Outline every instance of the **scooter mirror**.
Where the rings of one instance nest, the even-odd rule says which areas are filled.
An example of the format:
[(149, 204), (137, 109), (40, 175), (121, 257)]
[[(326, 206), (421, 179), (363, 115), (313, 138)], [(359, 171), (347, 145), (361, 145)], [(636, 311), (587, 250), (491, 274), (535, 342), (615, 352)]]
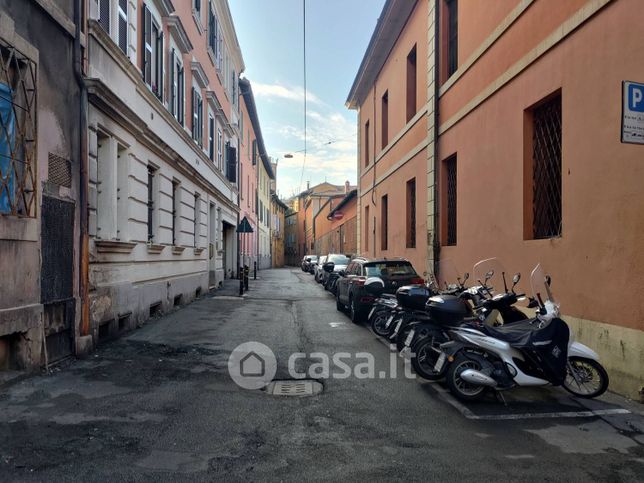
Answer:
[(521, 275), (520, 273), (516, 273), (513, 277), (513, 284), (515, 285), (520, 281)]
[(470, 275), (469, 272), (465, 272), (463, 280), (463, 284), (468, 280)]
[(494, 270), (491, 270), (486, 273), (485, 280), (486, 282), (494, 276)]
[(551, 279), (550, 275), (546, 275), (545, 278), (545, 283), (549, 286), (551, 286)]

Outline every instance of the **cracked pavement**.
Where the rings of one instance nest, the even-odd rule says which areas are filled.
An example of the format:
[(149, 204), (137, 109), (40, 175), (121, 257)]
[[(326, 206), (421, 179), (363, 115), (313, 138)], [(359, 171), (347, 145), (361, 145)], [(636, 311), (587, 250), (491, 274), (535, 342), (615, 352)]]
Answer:
[[(205, 297), (103, 346), (85, 360), (73, 360), (56, 368), (50, 375), (37, 375), (3, 387), (0, 396), (0, 481), (225, 481), (378, 480), (433, 480), (612, 481), (644, 481), (644, 420), (641, 405), (628, 403), (615, 395), (608, 395), (605, 403), (630, 409), (632, 413), (585, 418), (544, 418), (491, 421), (468, 419), (442, 398), (430, 383), (403, 377), (403, 359), (390, 356), (389, 350), (365, 327), (353, 325), (345, 315), (336, 311), (333, 298), (299, 269), (263, 270), (244, 299)], [(368, 352), (374, 355), (378, 371), (396, 363), (399, 377), (379, 379), (327, 379), (322, 394), (304, 398), (278, 397), (239, 388), (231, 381), (226, 367), (229, 354), (240, 342), (259, 341), (273, 349), (278, 361), (277, 379), (288, 378), (287, 359), (293, 351), (309, 354), (298, 361), (298, 370), (309, 368), (315, 359), (309, 353)], [(542, 389), (544, 400), (571, 398), (558, 388)], [(497, 411), (507, 410), (499, 402), (493, 402)]]

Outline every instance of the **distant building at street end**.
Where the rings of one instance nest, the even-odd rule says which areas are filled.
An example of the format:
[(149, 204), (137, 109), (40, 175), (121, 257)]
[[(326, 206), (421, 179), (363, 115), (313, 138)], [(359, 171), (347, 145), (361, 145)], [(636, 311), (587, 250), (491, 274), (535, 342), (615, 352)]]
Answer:
[(298, 249), (298, 243), (297, 239), (298, 233), (298, 226), (297, 222), (298, 218), (298, 212), (290, 209), (285, 215), (284, 222), (285, 242), (284, 240), (285, 248), (285, 264), (289, 266), (298, 266), (300, 263), (302, 258), (299, 254)]
[(293, 257), (299, 260), (307, 254), (314, 254), (316, 248), (315, 243), (314, 226), (314, 222), (323, 206), (332, 198), (342, 198), (352, 189), (356, 189), (348, 181), (343, 185), (336, 185), (326, 182), (310, 187), (307, 185), (307, 189), (286, 202), (297, 213), (296, 220), (297, 230), (295, 244), (296, 249)]
[(333, 253), (339, 253), (351, 256), (357, 255), (357, 189), (353, 189), (344, 196), (329, 198), (320, 210), (314, 225), (315, 239), (315, 253), (322, 255)]
[(271, 242), (272, 264), (273, 268), (282, 268), (285, 264), (285, 258), (286, 250), (285, 241), (286, 237), (285, 224), (285, 214), (289, 211), (289, 207), (284, 202), (280, 200), (277, 194), (273, 193), (271, 197)]

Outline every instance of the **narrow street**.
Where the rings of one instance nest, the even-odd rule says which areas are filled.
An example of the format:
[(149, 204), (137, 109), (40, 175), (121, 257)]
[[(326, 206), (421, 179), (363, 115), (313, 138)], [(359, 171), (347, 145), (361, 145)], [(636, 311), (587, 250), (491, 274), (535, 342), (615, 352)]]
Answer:
[[(27, 378), (4, 389), (0, 398), (0, 481), (125, 480), (129, 481), (276, 480), (359, 480), (373, 479), (446, 480), (597, 481), (641, 481), (644, 474), (644, 418), (633, 412), (586, 418), (556, 417), (491, 420), (468, 418), (428, 383), (404, 378), (402, 358), (397, 357), (398, 377), (381, 379), (327, 379), (322, 393), (309, 397), (281, 397), (237, 387), (228, 376), (227, 357), (240, 342), (259, 341), (272, 348), (278, 359), (277, 379), (288, 379), (287, 360), (292, 352), (323, 352), (330, 356), (338, 352), (370, 352), (376, 358), (376, 369), (389, 366), (389, 349), (365, 327), (353, 325), (346, 316), (336, 311), (334, 299), (298, 268), (262, 271), (245, 298), (207, 296), (102, 347), (90, 357), (55, 368), (52, 375)], [(540, 390), (545, 399), (560, 397), (563, 390)], [(489, 402), (500, 411), (512, 411), (499, 402)]]

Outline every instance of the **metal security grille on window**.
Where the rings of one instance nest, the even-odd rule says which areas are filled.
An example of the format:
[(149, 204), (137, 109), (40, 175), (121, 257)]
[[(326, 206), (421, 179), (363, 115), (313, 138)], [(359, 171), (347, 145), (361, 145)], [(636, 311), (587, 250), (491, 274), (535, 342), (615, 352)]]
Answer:
[(457, 219), (456, 215), (457, 205), (457, 181), (456, 158), (454, 157), (446, 161), (447, 189), (447, 245), (456, 245), (457, 241)]
[(36, 213), (36, 173), (35, 169), (36, 157), (36, 64), (0, 38), (0, 210), (0, 214), (28, 217), (34, 217)]
[(561, 116), (561, 97), (557, 97), (533, 110), (533, 235), (535, 239), (540, 239), (560, 236), (562, 231), (561, 170), (562, 121)]
[(60, 156), (50, 153), (49, 152), (48, 161), (48, 181), (50, 182), (64, 187), (71, 188), (71, 165), (70, 161)]

